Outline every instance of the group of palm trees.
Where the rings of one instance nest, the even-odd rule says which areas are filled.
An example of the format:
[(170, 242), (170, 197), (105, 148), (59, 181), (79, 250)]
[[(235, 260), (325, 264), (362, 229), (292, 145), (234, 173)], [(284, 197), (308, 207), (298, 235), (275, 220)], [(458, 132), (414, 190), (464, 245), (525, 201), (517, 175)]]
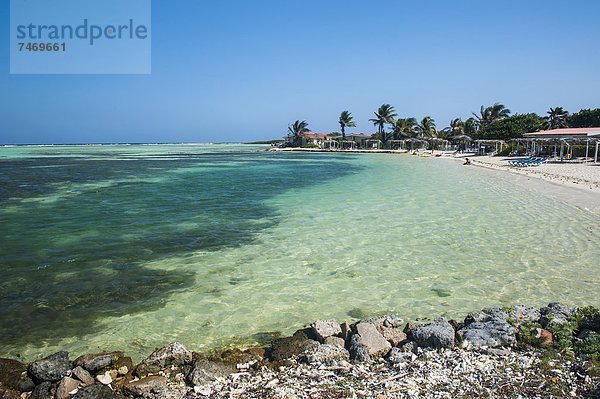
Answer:
[[(425, 116), (419, 124), (415, 118), (400, 118), (396, 119), (397, 114), (393, 106), (389, 104), (382, 104), (374, 114), (374, 118), (369, 119), (377, 128), (377, 132), (373, 137), (380, 140), (385, 143), (390, 139), (398, 139), (414, 137), (437, 137), (439, 133), (436, 128), (435, 121), (429, 116)], [(288, 132), (294, 143), (299, 143), (301, 135), (309, 132), (308, 123), (304, 120), (297, 120), (288, 127)], [(356, 124), (351, 113), (346, 110), (341, 113), (338, 121), (341, 129), (342, 140), (346, 140), (346, 127), (356, 127)], [(391, 132), (386, 131), (386, 125), (391, 125)]]
[[(435, 122), (430, 116), (426, 116), (418, 123), (416, 119), (412, 117), (406, 118), (395, 118), (398, 116), (393, 106), (389, 104), (382, 104), (374, 114), (374, 118), (368, 120), (378, 127), (378, 131), (374, 138), (380, 139), (384, 144), (390, 139), (396, 140), (414, 137), (437, 137), (438, 133)], [(390, 124), (391, 131), (386, 133), (385, 126)], [(348, 110), (343, 112), (349, 114)]]
[[(481, 106), (479, 113), (473, 113), (473, 116), (464, 121), (460, 118), (453, 119), (448, 126), (441, 130), (437, 130), (435, 122), (430, 116), (425, 116), (419, 123), (414, 117), (399, 118), (394, 107), (389, 104), (382, 104), (374, 114), (374, 118), (369, 119), (377, 129), (377, 133), (373, 135), (373, 139), (379, 139), (385, 144), (389, 139), (396, 140), (419, 137), (420, 138), (434, 138), (449, 139), (463, 136), (476, 137), (481, 134), (491, 125), (495, 122), (510, 117), (511, 111), (499, 102), (487, 107)], [(544, 118), (547, 122), (547, 127), (551, 129), (566, 127), (568, 114), (562, 107), (556, 107), (547, 112), (548, 116)], [(296, 145), (300, 142), (302, 134), (309, 132), (307, 121), (296, 120), (288, 129), (289, 134)], [(340, 115), (338, 120), (341, 131), (342, 140), (346, 140), (346, 128), (357, 126), (350, 111), (345, 110)], [(390, 126), (390, 130), (386, 132), (386, 126)]]

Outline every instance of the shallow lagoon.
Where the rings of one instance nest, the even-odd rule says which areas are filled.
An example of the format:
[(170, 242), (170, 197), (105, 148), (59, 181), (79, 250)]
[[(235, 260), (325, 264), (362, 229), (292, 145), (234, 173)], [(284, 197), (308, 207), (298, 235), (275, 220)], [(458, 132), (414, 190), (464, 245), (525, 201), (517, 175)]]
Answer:
[(197, 350), (238, 343), (245, 344), (292, 331), (317, 318), (349, 319), (391, 311), (407, 319), (441, 314), (458, 315), (490, 305), (524, 303), (540, 305), (552, 300), (600, 306), (600, 235), (596, 216), (546, 196), (537, 189), (515, 181), (515, 176), (462, 165), (450, 160), (383, 154), (333, 154), (265, 153), (256, 146), (222, 145), (24, 147), (0, 148), (0, 265), (4, 277), (0, 282), (0, 354), (30, 358), (64, 348), (76, 354), (100, 349), (124, 349), (139, 356), (175, 339)]

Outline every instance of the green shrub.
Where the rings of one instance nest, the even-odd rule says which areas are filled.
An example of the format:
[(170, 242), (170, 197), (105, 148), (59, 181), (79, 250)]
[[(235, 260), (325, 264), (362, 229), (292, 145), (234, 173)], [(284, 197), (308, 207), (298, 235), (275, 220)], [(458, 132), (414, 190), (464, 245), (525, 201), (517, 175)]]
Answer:
[(576, 320), (570, 319), (568, 322), (560, 324), (553, 321), (549, 322), (546, 328), (548, 331), (552, 333), (554, 346), (563, 351), (568, 353), (572, 352), (572, 342), (574, 335), (578, 328), (579, 324)]
[(514, 312), (514, 306), (504, 306), (500, 309), (509, 315)]
[(581, 355), (588, 359), (595, 361), (600, 361), (600, 334), (596, 333), (591, 333), (588, 337), (580, 341), (575, 343), (574, 350), (577, 355)]
[[(590, 306), (587, 307), (579, 308), (569, 319), (566, 323), (560, 324), (552, 320), (547, 325), (546, 329), (553, 334), (553, 345), (564, 352), (571, 353), (575, 350), (576, 352), (580, 349), (574, 348), (573, 342), (575, 337), (581, 330), (584, 322), (600, 314), (600, 312), (597, 308)], [(590, 351), (590, 345), (593, 349), (594, 342), (589, 344), (585, 344), (586, 350)], [(581, 346), (582, 342), (577, 342), (575, 346)], [(596, 352), (588, 352), (592, 354)]]
[(520, 343), (534, 347), (542, 347), (546, 342), (546, 338), (542, 336), (538, 337), (537, 334), (537, 330), (541, 328), (541, 324), (530, 321), (525, 321), (519, 326), (518, 333), (518, 340)]
[(588, 306), (586, 307), (578, 308), (574, 314), (569, 318), (569, 322), (574, 323), (575, 325), (574, 330), (574, 334), (576, 334), (582, 330), (582, 327), (586, 321), (592, 320), (595, 316), (596, 317), (600, 315), (600, 310), (592, 306)]
[(568, 123), (569, 127), (575, 128), (588, 127), (593, 127), (600, 126), (600, 108), (594, 109), (583, 109), (576, 113), (575, 113), (568, 117)]
[(600, 315), (600, 310), (592, 306), (586, 306), (588, 307), (579, 308), (575, 313), (573, 317), (579, 321), (580, 324), (584, 319), (589, 318)]

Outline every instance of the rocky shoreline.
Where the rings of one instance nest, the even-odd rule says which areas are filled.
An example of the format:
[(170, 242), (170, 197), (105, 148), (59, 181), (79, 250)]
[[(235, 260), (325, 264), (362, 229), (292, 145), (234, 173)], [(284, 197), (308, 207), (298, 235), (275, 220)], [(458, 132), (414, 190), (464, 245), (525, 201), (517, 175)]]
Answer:
[(109, 399), (132, 398), (158, 399), (229, 398), (431, 398), (600, 397), (600, 312), (592, 307), (572, 308), (556, 303), (540, 308), (517, 305), (507, 308), (494, 308), (468, 314), (461, 322), (440, 317), (422, 324), (406, 323), (396, 315), (387, 315), (341, 324), (333, 320), (320, 320), (288, 337), (276, 339), (267, 347), (228, 350), (216, 355), (191, 352), (180, 343), (175, 342), (157, 350), (137, 365), (121, 351), (83, 355), (71, 361), (67, 352), (59, 352), (28, 364), (12, 359), (0, 359), (0, 399), (30, 398), (35, 399)]

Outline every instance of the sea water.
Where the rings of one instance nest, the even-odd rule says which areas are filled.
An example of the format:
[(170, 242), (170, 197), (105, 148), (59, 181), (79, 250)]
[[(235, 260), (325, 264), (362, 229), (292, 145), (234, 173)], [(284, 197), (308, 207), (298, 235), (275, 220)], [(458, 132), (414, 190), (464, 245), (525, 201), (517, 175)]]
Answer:
[(273, 153), (258, 145), (141, 145), (18, 147), (0, 149), (0, 355), (31, 359), (63, 349), (76, 355), (93, 351), (122, 349), (138, 358), (175, 339), (195, 350), (209, 350), (230, 345), (250, 345), (290, 333), (315, 319), (332, 318), (342, 321), (391, 312), (410, 320), (442, 314), (452, 317), (489, 306), (523, 303), (539, 306), (555, 300), (575, 305), (600, 305), (600, 234), (597, 216), (562, 202), (522, 183), (516, 184), (514, 175), (465, 166), (456, 161), (394, 154)]

